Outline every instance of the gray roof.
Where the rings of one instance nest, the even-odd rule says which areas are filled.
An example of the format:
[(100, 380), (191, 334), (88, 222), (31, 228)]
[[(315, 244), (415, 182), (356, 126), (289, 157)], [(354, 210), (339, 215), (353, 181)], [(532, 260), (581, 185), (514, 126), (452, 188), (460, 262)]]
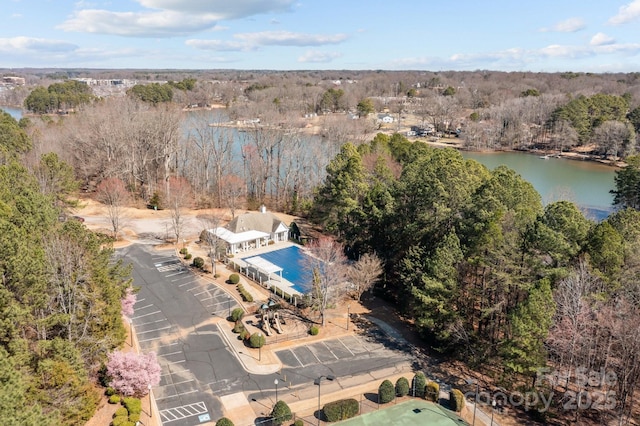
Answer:
[(235, 233), (244, 232), (254, 230), (268, 233), (270, 234), (276, 231), (279, 226), (284, 226), (286, 230), (288, 227), (271, 212), (251, 212), (240, 215), (227, 224), (226, 228)]

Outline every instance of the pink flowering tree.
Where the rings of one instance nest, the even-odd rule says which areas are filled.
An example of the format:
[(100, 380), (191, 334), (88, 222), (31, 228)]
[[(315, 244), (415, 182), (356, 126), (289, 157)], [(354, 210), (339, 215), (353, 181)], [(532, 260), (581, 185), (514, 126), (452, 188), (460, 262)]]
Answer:
[(157, 360), (155, 352), (151, 352), (147, 354), (138, 354), (134, 352), (124, 352), (116, 351), (108, 355), (107, 372), (110, 379), (110, 386), (122, 395), (139, 397), (148, 394), (148, 385), (155, 386), (159, 384), (161, 368)]
[(137, 300), (137, 296), (133, 291), (133, 287), (129, 287), (126, 289), (126, 293), (124, 297), (121, 301), (121, 311), (124, 316), (131, 318), (134, 312), (134, 306)]

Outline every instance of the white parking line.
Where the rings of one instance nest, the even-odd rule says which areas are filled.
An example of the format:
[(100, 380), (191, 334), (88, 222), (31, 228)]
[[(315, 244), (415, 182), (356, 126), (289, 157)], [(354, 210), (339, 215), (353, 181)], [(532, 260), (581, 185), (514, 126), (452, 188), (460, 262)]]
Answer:
[(135, 307), (137, 308), (134, 308), (138, 310), (143, 309), (154, 306), (153, 304), (148, 304), (150, 305), (146, 305), (141, 307)]
[(329, 352), (333, 355), (336, 360), (338, 360), (339, 359), (331, 349), (325, 342), (319, 342), (321, 343), (326, 347)]
[(140, 318), (147, 316), (156, 314), (161, 312), (160, 310), (149, 313), (140, 315), (133, 318), (134, 320)]
[(352, 356), (356, 356), (355, 355), (350, 349), (341, 339), (337, 339), (351, 354)]
[(293, 355), (300, 365), (302, 367), (306, 366), (305, 365), (297, 356), (293, 350), (289, 349), (290, 351)]
[(172, 326), (169, 325), (169, 326), (158, 328), (156, 329), (139, 332), (136, 332), (137, 335), (139, 335), (154, 332), (162, 330), (170, 329)]
[(169, 321), (165, 318), (164, 319), (160, 319), (158, 320), (145, 323), (135, 324), (136, 327), (138, 327), (142, 326), (156, 323), (165, 321)]

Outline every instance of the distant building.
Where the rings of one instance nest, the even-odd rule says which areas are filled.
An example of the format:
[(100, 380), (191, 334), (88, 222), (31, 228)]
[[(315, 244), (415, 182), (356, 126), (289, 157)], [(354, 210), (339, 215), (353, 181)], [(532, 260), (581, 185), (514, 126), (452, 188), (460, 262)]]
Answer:
[(6, 76), (2, 77), (2, 83), (9, 85), (20, 86), (25, 85), (26, 82), (24, 78), (20, 77), (10, 76)]
[(387, 114), (379, 114), (377, 120), (378, 122), (383, 123), (392, 123), (395, 121), (393, 117), (391, 115)]

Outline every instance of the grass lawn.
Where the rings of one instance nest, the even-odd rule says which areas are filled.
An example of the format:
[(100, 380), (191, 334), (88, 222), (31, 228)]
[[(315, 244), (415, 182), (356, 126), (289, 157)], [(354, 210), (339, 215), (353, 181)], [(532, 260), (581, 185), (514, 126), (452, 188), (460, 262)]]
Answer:
[(454, 413), (439, 405), (425, 401), (417, 400), (412, 400), (405, 402), (372, 412), (350, 419), (337, 423), (335, 425), (346, 426), (375, 426), (379, 425), (384, 426), (400, 425), (405, 426), (444, 426), (469, 425), (465, 421)]

